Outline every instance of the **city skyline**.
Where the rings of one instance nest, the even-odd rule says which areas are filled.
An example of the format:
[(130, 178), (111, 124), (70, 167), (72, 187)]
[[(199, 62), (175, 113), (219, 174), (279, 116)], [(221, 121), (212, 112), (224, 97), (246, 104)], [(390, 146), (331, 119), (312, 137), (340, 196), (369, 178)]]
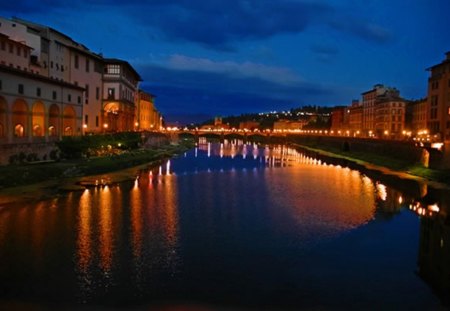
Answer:
[(441, 61), (449, 49), (450, 23), (446, 17), (450, 4), (442, 0), (428, 2), (414, 1), (405, 8), (401, 1), (369, 1), (362, 4), (351, 1), (212, 1), (153, 1), (143, 4), (137, 1), (120, 2), (98, 0), (73, 4), (66, 1), (46, 1), (38, 3), (19, 1), (1, 6), (0, 15), (7, 17), (15, 16), (47, 25), (70, 36), (75, 40), (84, 44), (92, 51), (129, 61), (144, 79), (141, 88), (156, 95), (158, 106), (171, 122), (191, 114), (191, 119), (280, 109), (309, 105), (333, 106), (350, 104), (352, 99), (360, 99), (360, 94), (378, 83), (396, 87), (404, 98), (415, 99), (426, 96), (428, 73), (425, 69)]

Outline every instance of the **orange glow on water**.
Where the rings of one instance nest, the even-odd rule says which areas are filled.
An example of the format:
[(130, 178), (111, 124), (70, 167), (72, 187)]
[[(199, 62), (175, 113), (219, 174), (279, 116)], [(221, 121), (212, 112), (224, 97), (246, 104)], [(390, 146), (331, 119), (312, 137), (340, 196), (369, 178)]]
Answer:
[(111, 201), (111, 192), (108, 186), (106, 186), (100, 191), (99, 222), (99, 240), (100, 262), (100, 266), (105, 273), (109, 272), (111, 268), (112, 264), (113, 256), (113, 237)]
[(78, 257), (78, 265), (81, 272), (86, 272), (90, 264), (92, 256), (92, 236), (91, 227), (92, 209), (91, 202), (92, 196), (87, 188), (80, 197), (79, 210), (79, 223), (77, 243)]

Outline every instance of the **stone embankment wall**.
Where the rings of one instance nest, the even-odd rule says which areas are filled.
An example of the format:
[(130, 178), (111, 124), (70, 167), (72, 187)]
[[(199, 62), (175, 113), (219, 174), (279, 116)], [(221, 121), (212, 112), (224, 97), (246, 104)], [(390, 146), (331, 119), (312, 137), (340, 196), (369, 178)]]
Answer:
[(413, 142), (405, 141), (380, 140), (376, 139), (368, 139), (348, 137), (314, 136), (299, 135), (297, 136), (289, 136), (287, 140), (303, 145), (313, 147), (320, 149), (321, 146), (325, 146), (330, 147), (344, 151), (361, 152), (390, 157), (400, 160), (407, 164), (413, 165), (414, 164), (420, 163), (431, 168), (440, 168), (443, 163), (443, 154), (437, 151), (416, 146)]
[(50, 156), (51, 152), (57, 149), (57, 148), (54, 142), (42, 142), (40, 143), (24, 143), (4, 144), (0, 144), (0, 165), (6, 165), (10, 163), (10, 159), (12, 156), (23, 157), (25, 161), (32, 154), (34, 160), (50, 160)]

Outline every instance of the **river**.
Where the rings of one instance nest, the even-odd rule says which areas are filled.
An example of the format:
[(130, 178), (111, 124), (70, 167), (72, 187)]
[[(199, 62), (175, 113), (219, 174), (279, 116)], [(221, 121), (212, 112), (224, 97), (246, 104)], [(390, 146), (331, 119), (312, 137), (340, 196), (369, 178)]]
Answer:
[(438, 191), (421, 184), (405, 187), (385, 184), (382, 180), (374, 180), (360, 172), (309, 157), (285, 146), (257, 146), (235, 141), (216, 145), (202, 140), (198, 147), (153, 169), (138, 171), (134, 181), (63, 194), (49, 200), (0, 206), (0, 308), (62, 308), (77, 309), (118, 308), (182, 310), (312, 309), (432, 310), (441, 308), (449, 294), (450, 272), (449, 198), (445, 191)]

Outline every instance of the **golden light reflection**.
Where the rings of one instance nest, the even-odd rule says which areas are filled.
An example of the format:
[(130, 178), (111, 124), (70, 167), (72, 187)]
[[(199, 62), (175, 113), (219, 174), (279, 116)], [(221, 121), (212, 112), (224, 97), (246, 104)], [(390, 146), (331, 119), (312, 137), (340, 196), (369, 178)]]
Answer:
[(106, 186), (100, 190), (99, 223), (99, 230), (100, 228), (99, 237), (100, 265), (101, 269), (106, 273), (110, 271), (112, 265), (113, 255), (113, 242), (112, 218), (111, 203), (111, 192), (109, 187)]
[(379, 197), (382, 201), (386, 201), (387, 195), (386, 186), (380, 183), (377, 183), (376, 186), (378, 198)]
[(92, 256), (92, 249), (91, 222), (92, 212), (91, 199), (92, 197), (89, 190), (87, 188), (80, 197), (79, 210), (79, 218), (77, 243), (78, 257), (78, 266), (81, 272), (86, 273), (90, 264)]
[[(324, 161), (307, 156), (289, 148), (273, 148), (271, 155), (282, 161), (298, 165), (299, 170), (271, 170), (264, 174), (268, 184), (278, 185), (275, 187), (267, 187), (268, 196), (274, 208), (286, 209), (296, 221), (302, 236), (314, 238), (315, 234), (319, 233), (324, 236), (336, 234), (341, 231), (350, 229), (366, 223), (373, 218), (376, 207), (374, 185), (370, 178), (348, 168), (339, 166), (327, 165)], [(274, 212), (272, 217), (276, 217), (280, 212)], [(360, 194), (355, 198), (354, 193)], [(321, 171), (318, 176), (317, 170)]]
[(170, 169), (171, 165), (171, 161), (169, 160), (167, 160), (166, 167), (166, 175), (170, 175), (171, 173)]
[[(141, 194), (141, 190), (136, 186), (132, 188), (130, 200), (131, 214), (132, 243), (133, 257), (137, 260), (141, 259), (142, 254), (143, 234), (143, 213), (142, 206), (143, 204)], [(148, 183), (151, 184), (151, 179)]]

